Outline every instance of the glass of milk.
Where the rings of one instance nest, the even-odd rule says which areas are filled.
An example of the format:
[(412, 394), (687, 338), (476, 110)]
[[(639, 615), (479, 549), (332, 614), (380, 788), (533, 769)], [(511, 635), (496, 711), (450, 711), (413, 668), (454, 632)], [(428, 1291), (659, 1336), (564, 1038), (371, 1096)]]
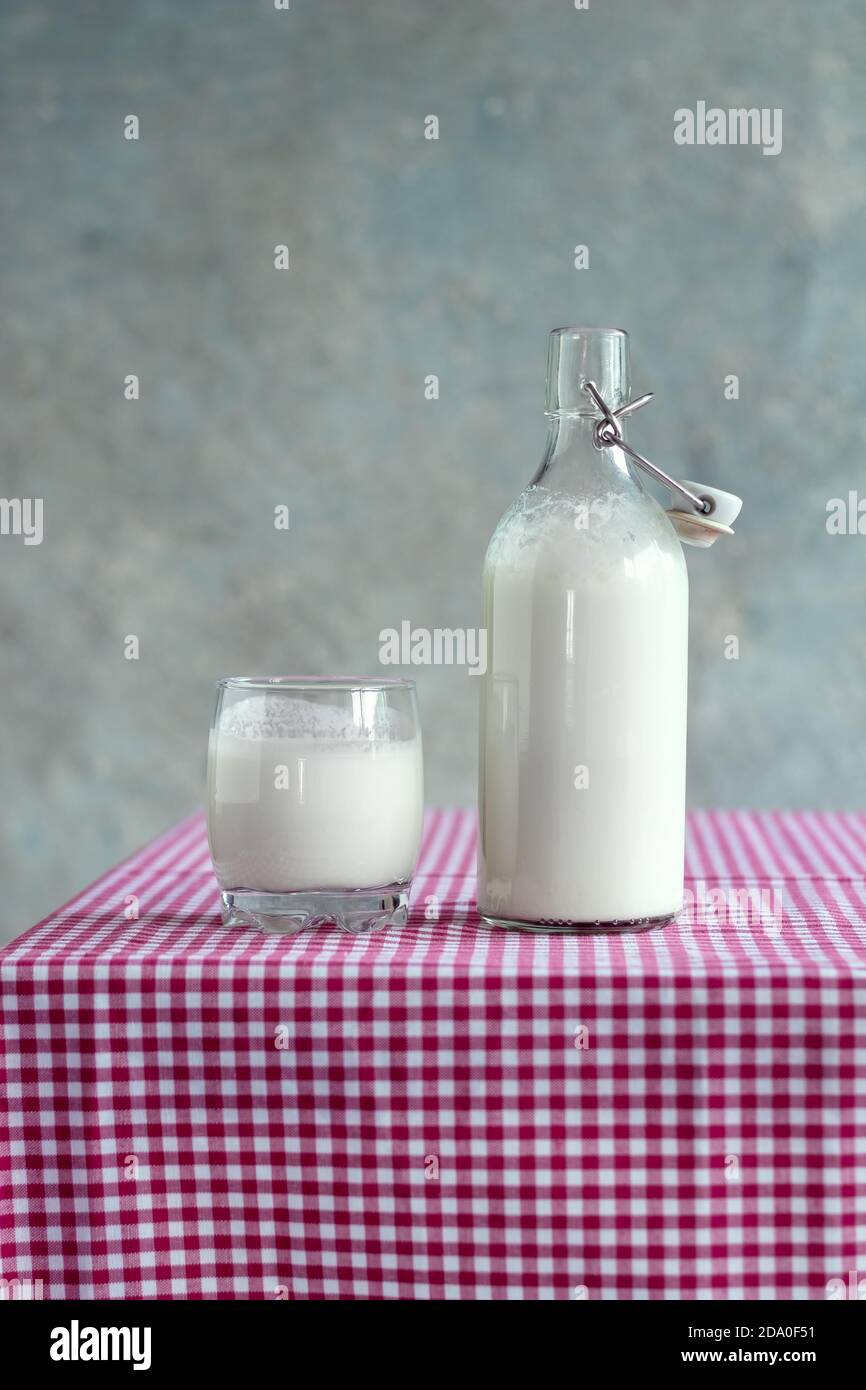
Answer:
[(219, 681), (208, 752), (208, 826), (211, 855), (220, 887), (224, 922), (289, 933), (329, 920), (354, 933), (406, 921), (410, 883), (419, 852), (423, 811), (422, 745), (414, 681), (402, 679), (288, 677), (266, 678), (234, 677)]

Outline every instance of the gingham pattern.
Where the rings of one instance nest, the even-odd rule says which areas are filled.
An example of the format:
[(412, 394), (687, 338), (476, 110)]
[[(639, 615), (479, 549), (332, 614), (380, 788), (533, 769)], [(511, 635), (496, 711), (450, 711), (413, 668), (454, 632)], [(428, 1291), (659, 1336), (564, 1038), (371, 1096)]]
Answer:
[(665, 930), (634, 936), (577, 938), (519, 935), (481, 928), (473, 910), (475, 821), (468, 812), (433, 812), (429, 818), (408, 928), (357, 939), (326, 928), (287, 939), (220, 927), (201, 818), (186, 820), (0, 953), (3, 1021), (0, 1279), (42, 1279), (45, 1297), (825, 1298), (828, 1280), (866, 1273), (866, 819), (863, 815), (696, 813), (689, 818), (688, 888), (774, 887), (781, 895), (782, 918), (718, 920), (703, 900)]

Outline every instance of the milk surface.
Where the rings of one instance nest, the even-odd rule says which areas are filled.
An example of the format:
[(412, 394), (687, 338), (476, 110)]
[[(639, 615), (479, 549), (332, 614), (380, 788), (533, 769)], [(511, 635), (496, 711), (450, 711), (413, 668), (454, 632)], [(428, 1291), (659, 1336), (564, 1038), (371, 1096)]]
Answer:
[(376, 711), (380, 726), (359, 728), (345, 709), (267, 692), (252, 695), (224, 709), (210, 740), (208, 782), (211, 853), (220, 885), (227, 891), (245, 889), (277, 893), (316, 889), (353, 889), (403, 884), (410, 879), (417, 859), (422, 827), (423, 773), (420, 737), (400, 737), (399, 716), (391, 710)]
[(487, 915), (508, 920), (559, 924), (625, 921), (674, 913), (682, 902), (687, 671), (688, 582), (681, 548), (665, 515), (645, 493), (616, 494), (595, 501), (588, 511), (575, 497), (531, 486), (502, 520), (488, 551), (484, 581), (484, 622), (488, 629), (489, 661), (482, 688), (479, 907)]

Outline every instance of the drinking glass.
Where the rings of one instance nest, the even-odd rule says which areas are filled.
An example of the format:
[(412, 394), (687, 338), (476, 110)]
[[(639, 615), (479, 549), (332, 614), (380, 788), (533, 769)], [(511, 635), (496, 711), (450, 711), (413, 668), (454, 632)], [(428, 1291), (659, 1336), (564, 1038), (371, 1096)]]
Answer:
[(326, 677), (232, 677), (219, 681), (208, 750), (208, 827), (210, 848), (226, 923), (289, 933), (329, 920), (354, 933), (406, 921), (411, 880), (420, 847), (423, 811), (423, 760), (415, 685), (412, 680)]

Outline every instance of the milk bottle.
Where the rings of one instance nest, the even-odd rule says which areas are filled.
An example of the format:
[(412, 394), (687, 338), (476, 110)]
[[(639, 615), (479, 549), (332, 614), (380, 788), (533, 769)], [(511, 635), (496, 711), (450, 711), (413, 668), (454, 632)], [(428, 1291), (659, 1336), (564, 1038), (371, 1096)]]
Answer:
[(481, 695), (479, 909), (490, 921), (546, 930), (640, 925), (672, 915), (682, 905), (687, 682), (688, 579), (681, 545), (669, 516), (645, 488), (623, 450), (598, 444), (599, 410), (584, 385), (591, 380), (614, 412), (629, 402), (628, 337), (622, 330), (561, 328), (551, 334), (547, 394), (548, 440), (544, 459), (533, 480), (501, 519), (490, 544), (484, 567), (484, 623), (488, 631), (488, 662)]

